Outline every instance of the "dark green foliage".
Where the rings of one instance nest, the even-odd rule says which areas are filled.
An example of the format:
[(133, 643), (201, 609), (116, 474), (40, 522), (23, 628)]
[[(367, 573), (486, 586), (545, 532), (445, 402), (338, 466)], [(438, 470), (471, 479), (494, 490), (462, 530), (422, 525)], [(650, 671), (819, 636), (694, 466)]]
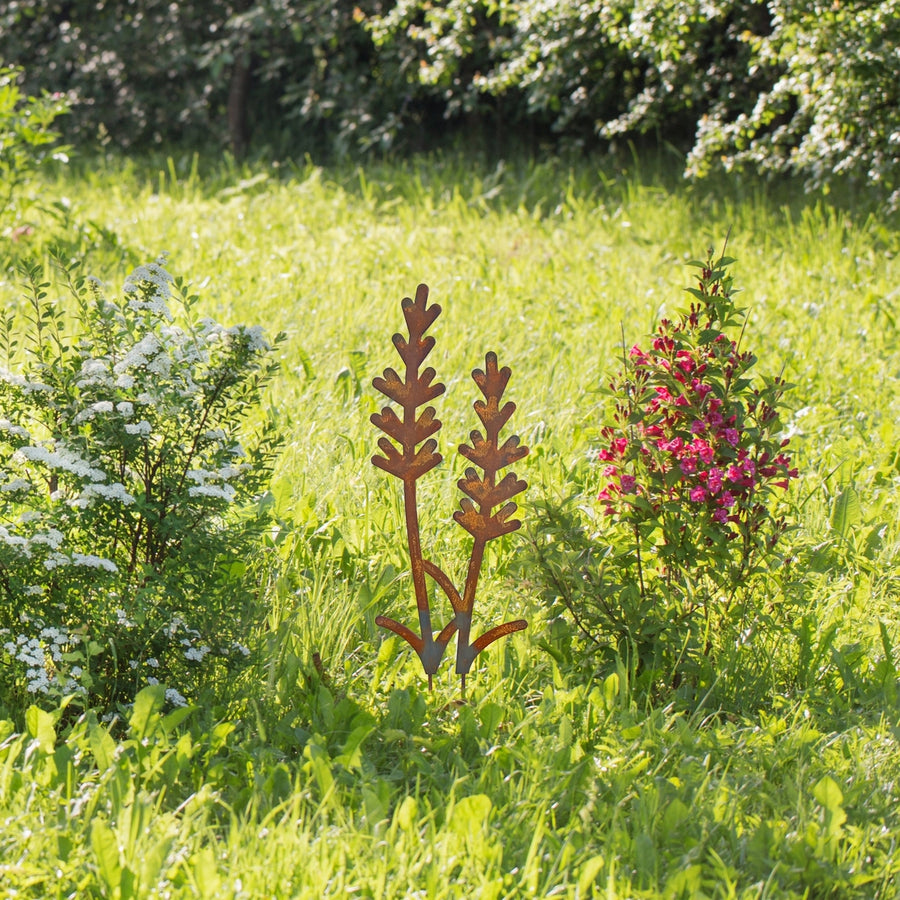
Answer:
[(329, 151), (341, 154), (436, 146), (454, 134), (505, 149), (511, 136), (589, 146), (647, 135), (687, 151), (686, 173), (698, 176), (717, 168), (797, 173), (818, 187), (846, 175), (874, 184), (895, 204), (898, 200), (897, 44), (900, 0), (882, 2), (677, 0), (663, 4), (644, 0), (531, 0), (432, 3), (428, 0), (308, 2), (217, 0), (198, 5), (150, 0), (121, 4), (24, 0), (0, 11), (0, 55), (24, 65), (28, 90), (65, 91), (73, 106), (65, 136), (125, 147), (176, 140), (229, 142), (236, 155), (264, 146), (286, 156)]
[(21, 3), (5, 4), (0, 14), (0, 57), (17, 61), (26, 71), (25, 89), (34, 94), (41, 89), (64, 92), (72, 105), (72, 115), (66, 126), (67, 137), (81, 141), (96, 141), (127, 147), (143, 141), (159, 141), (177, 132), (194, 133), (207, 124), (210, 99), (197, 73), (198, 51), (204, 39), (204, 22), (222, 21), (224, 3), (210, 2), (195, 9), (193, 19), (184, 13), (186, 6), (155, 0), (124, 4), (110, 2), (25, 0)]
[(181, 140), (197, 143), (229, 139), (235, 152), (245, 151), (249, 138), (286, 139), (281, 150), (291, 151), (368, 147), (397, 131), (392, 111), (401, 101), (379, 77), (371, 40), (364, 27), (365, 15), (380, 4), (314, 1), (302, 4), (216, 0), (202, 4), (175, 4), (159, 0), (148, 0), (127, 4), (78, 0), (73, 3), (25, 1), (0, 12), (0, 56), (20, 60), (27, 72), (26, 89), (36, 93), (41, 88), (65, 91), (73, 106), (67, 137), (125, 148)]

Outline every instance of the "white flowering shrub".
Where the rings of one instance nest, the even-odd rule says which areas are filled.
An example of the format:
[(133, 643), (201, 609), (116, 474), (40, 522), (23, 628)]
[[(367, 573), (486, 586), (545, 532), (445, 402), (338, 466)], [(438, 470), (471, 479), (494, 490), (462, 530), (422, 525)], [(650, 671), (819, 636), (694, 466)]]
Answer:
[(255, 539), (270, 513), (266, 490), (278, 441), (271, 414), (252, 430), (246, 420), (275, 370), (271, 347), (259, 327), (226, 327), (196, 314), (197, 297), (165, 269), (163, 258), (128, 275), (119, 296), (109, 297), (100, 283), (61, 266), (63, 299), (50, 299), (50, 282), (41, 266), (23, 272), (26, 296), (0, 319), (0, 703), (33, 702), (37, 695), (79, 695), (87, 705), (110, 706), (146, 684), (166, 683), (170, 702), (183, 705), (250, 654), (243, 642), (252, 596), (248, 565)]

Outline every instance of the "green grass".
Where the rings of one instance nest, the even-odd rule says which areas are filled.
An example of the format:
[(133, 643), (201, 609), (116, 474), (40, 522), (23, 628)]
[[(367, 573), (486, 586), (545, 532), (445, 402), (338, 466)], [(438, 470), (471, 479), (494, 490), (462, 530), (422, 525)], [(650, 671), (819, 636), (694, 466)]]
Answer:
[[(131, 266), (169, 250), (171, 271), (193, 279), (205, 315), (286, 331), (281, 374), (270, 397), (288, 437), (274, 486), (281, 526), (260, 593), (259, 665), (226, 695), (179, 720), (162, 716), (146, 694), (127, 723), (107, 725), (31, 711), (23, 729), (0, 721), (0, 896), (6, 897), (735, 898), (895, 897), (900, 889), (900, 814), (895, 800), (900, 768), (897, 673), (900, 524), (897, 513), (900, 236), (896, 221), (786, 185), (710, 183), (691, 186), (631, 161), (627, 172), (581, 162), (507, 163), (445, 157), (341, 171), (289, 165), (238, 170), (184, 158), (153, 168), (102, 162), (41, 186), (43, 197), (68, 197), (67, 250), (101, 278), (117, 284)], [(518, 406), (510, 425), (533, 450), (515, 470), (530, 483), (520, 502), (525, 520), (538, 499), (560, 500), (592, 483), (585, 459), (596, 436), (602, 401), (596, 387), (616, 368), (623, 332), (630, 345), (683, 302), (689, 261), (721, 245), (729, 228), (733, 273), (751, 312), (745, 342), (758, 354), (760, 373), (786, 372), (793, 451), (802, 473), (791, 500), (793, 567), (767, 585), (774, 602), (796, 605), (794, 625), (751, 649), (705, 704), (646, 695), (627, 676), (583, 659), (570, 624), (551, 620), (527, 578), (527, 543), (517, 534), (490, 553), (475, 616), (476, 628), (521, 615), (532, 625), (483, 653), (468, 680), (470, 703), (461, 706), (449, 659), (429, 695), (415, 656), (373, 624), (376, 613), (414, 621), (397, 485), (369, 464), (378, 435), (368, 418), (382, 403), (371, 378), (398, 362), (389, 338), (402, 327), (399, 300), (425, 281), (444, 312), (432, 330), (438, 343), (429, 360), (448, 389), (438, 402), (445, 465), (423, 479), (423, 541), (431, 555), (458, 578), (466, 564), (465, 534), (451, 521), (461, 464), (453, 450), (476, 425), (472, 371), (491, 349), (514, 371), (507, 394)], [(18, 253), (43, 250), (38, 233), (15, 246)], [(841, 494), (859, 501), (846, 516), (836, 515)], [(16, 297), (15, 276), (6, 275), (4, 298)]]

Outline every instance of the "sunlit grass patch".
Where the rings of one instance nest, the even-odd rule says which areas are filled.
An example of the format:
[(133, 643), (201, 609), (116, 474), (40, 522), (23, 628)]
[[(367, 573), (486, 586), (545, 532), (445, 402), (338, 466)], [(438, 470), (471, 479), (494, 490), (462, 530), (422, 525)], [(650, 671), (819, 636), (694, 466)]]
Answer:
[[(272, 487), (277, 522), (263, 537), (255, 625), (245, 639), (257, 662), (222, 693), (176, 722), (152, 691), (112, 723), (36, 709), (0, 726), (0, 893), (23, 897), (722, 897), (892, 897), (898, 882), (897, 744), (898, 560), (898, 235), (895, 222), (778, 186), (725, 182), (694, 187), (652, 170), (616, 173), (593, 161), (498, 164), (444, 157), (340, 172), (307, 165), (232, 169), (179, 159), (153, 173), (116, 163), (47, 186), (69, 201), (65, 251), (114, 284), (136, 263), (168, 249), (172, 267), (194, 280), (207, 316), (286, 332), (279, 375), (264, 395), (285, 433)], [(765, 584), (765, 602), (795, 604), (802, 611), (785, 627), (745, 647), (705, 699), (647, 692), (625, 659), (592, 652), (570, 620), (550, 617), (523, 560), (548, 503), (589, 541), (601, 478), (589, 456), (599, 448), (601, 382), (612, 377), (623, 352), (684, 303), (688, 261), (721, 244), (730, 228), (729, 253), (761, 367), (795, 385), (783, 398), (798, 478), (788, 502), (790, 560)], [(440, 669), (431, 695), (407, 648), (374, 626), (375, 614), (406, 615), (412, 607), (399, 494), (370, 464), (378, 435), (368, 419), (382, 404), (371, 380), (391, 364), (397, 304), (422, 281), (444, 309), (433, 364), (447, 383), (442, 435), (464, 437), (472, 427), (472, 369), (483, 364), (485, 340), (512, 369), (517, 430), (533, 452), (522, 461), (524, 533), (493, 549), (479, 613), (492, 621), (522, 615), (530, 628), (483, 653), (470, 675), (470, 703), (461, 707), (451, 665)], [(424, 538), (456, 576), (465, 574), (466, 553), (451, 517), (461, 473), (454, 441), (446, 441), (441, 474), (424, 494)], [(18, 292), (16, 274), (5, 273), (4, 295)]]

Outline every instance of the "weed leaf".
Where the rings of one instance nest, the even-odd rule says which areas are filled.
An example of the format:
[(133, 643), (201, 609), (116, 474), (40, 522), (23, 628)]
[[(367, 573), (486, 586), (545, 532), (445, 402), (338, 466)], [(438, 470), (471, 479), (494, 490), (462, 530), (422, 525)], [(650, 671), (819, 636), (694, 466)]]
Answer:
[(843, 489), (836, 499), (830, 522), (831, 529), (843, 539), (847, 538), (851, 529), (861, 523), (863, 517), (858, 493), (854, 487), (848, 486)]

